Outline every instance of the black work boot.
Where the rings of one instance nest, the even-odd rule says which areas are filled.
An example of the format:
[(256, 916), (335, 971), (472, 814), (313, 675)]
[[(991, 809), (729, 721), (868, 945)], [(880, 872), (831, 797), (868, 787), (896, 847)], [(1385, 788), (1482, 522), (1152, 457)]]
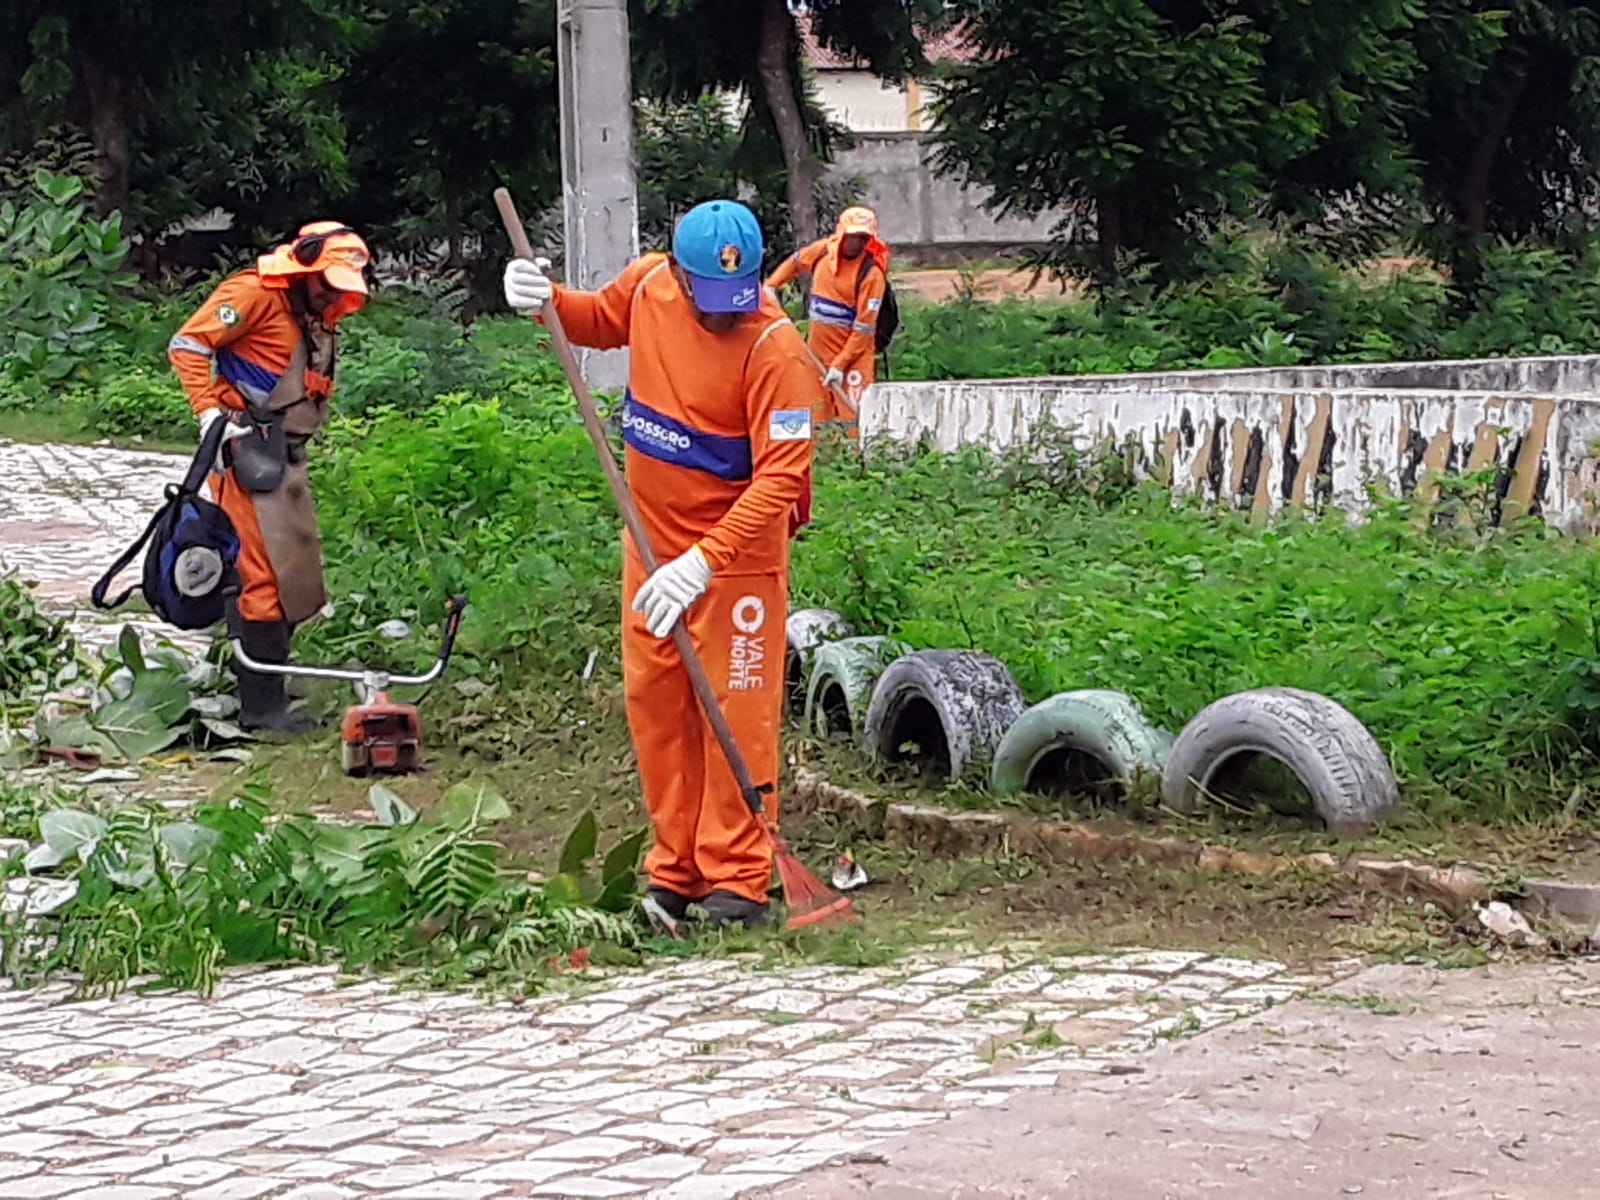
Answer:
[[(237, 679), (240, 704), (239, 724), (245, 730), (295, 735), (305, 733), (318, 724), (312, 717), (289, 710), (284, 677), (251, 671), (235, 660), (234, 668)], [(263, 663), (280, 664), (288, 662), (290, 627), (286, 622), (240, 621), (240, 640), (247, 654), (253, 659)]]
[(767, 924), (770, 919), (770, 908), (767, 903), (754, 901), (726, 890), (715, 890), (699, 902), (707, 915), (707, 924), (714, 927), (735, 924), (741, 924), (747, 928), (756, 928)]

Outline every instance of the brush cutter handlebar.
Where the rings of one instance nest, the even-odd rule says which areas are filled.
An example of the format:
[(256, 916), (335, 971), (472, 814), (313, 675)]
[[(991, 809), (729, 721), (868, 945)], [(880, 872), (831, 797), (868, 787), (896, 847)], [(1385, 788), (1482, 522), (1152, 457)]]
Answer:
[(248, 670), (267, 675), (335, 680), (354, 683), (365, 694), (382, 691), (391, 686), (426, 686), (436, 682), (447, 668), (467, 602), (466, 594), (457, 594), (446, 601), (446, 614), (440, 648), (433, 664), (427, 671), (415, 674), (399, 675), (369, 668), (340, 668), (264, 663), (252, 658), (243, 647), (237, 605), (228, 605), (228, 627), (233, 653), (237, 662)]

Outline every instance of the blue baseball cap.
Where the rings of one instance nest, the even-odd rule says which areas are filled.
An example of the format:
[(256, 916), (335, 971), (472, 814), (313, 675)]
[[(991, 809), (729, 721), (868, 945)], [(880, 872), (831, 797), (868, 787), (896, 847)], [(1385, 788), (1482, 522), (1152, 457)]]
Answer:
[(714, 200), (701, 203), (680, 218), (673, 237), (673, 255), (688, 277), (694, 302), (701, 311), (709, 313), (741, 313), (757, 311), (760, 304), (764, 240), (757, 217), (745, 205), (733, 200)]

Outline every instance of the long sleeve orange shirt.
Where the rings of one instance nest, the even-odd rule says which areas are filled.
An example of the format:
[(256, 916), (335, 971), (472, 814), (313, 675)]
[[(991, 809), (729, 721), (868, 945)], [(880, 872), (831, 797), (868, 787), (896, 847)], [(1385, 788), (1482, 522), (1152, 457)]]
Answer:
[(802, 248), (781, 263), (767, 279), (767, 285), (775, 289), (784, 286), (802, 273), (810, 275), (809, 345), (824, 364), (847, 372), (864, 360), (870, 362), (874, 354), (877, 322), (886, 290), (886, 275), (864, 256), (847, 260), (838, 253), (842, 238), (835, 235)]
[(255, 269), (247, 269), (223, 280), (169, 341), (168, 358), (196, 414), (219, 405), (240, 410), (245, 407), (241, 391), (263, 398), (274, 387), (302, 337), (284, 289), (265, 287)]
[(663, 563), (698, 544), (713, 572), (760, 573), (787, 564), (789, 517), (812, 461), (811, 407), (817, 376), (798, 333), (772, 295), (764, 292), (761, 307), (726, 333), (710, 333), (699, 322), (662, 255), (647, 255), (627, 267), (616, 280), (592, 293), (556, 287), (552, 298), (563, 325), (575, 343), (596, 348), (630, 348), (630, 372), (623, 417), (627, 478), (655, 552)]

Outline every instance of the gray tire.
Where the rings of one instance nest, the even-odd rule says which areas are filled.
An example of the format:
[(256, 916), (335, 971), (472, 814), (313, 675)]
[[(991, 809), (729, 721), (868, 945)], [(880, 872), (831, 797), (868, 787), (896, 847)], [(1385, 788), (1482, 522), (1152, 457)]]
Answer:
[(1355, 716), (1330, 698), (1300, 689), (1276, 687), (1239, 692), (1208, 705), (1187, 724), (1175, 740), (1163, 769), (1162, 803), (1180, 813), (1196, 813), (1211, 795), (1227, 796), (1230, 777), (1258, 756), (1267, 756), (1291, 771), (1308, 793), (1315, 813), (1332, 833), (1345, 835), (1369, 832), (1398, 807), (1398, 785), (1381, 747)]
[(888, 665), (910, 650), (908, 646), (882, 636), (861, 636), (827, 642), (817, 647), (812, 656), (803, 717), (807, 728), (822, 737), (837, 735), (858, 736), (863, 727), (874, 687)]
[(1000, 796), (1026, 791), (1042, 794), (1097, 794), (1108, 791), (1121, 795), (1139, 774), (1160, 772), (1173, 742), (1173, 735), (1148, 723), (1134, 698), (1122, 692), (1108, 689), (1087, 689), (1060, 693), (1028, 709), (1009, 727), (996, 750), (990, 778), (991, 791)]
[[(1006, 731), (1023, 713), (1027, 704), (1005, 664), (990, 655), (966, 650), (923, 650), (904, 655), (887, 668), (873, 692), (866, 720), (866, 740), (870, 752), (882, 762), (915, 760), (951, 780), (960, 779), (976, 768), (986, 769)], [(913, 755), (904, 749), (908, 743), (918, 747)]]
[(806, 681), (812, 657), (816, 649), (826, 642), (849, 636), (853, 631), (843, 617), (834, 610), (821, 608), (802, 608), (789, 613), (786, 624), (785, 682), (787, 703), (791, 712), (799, 712), (803, 706), (806, 694)]

